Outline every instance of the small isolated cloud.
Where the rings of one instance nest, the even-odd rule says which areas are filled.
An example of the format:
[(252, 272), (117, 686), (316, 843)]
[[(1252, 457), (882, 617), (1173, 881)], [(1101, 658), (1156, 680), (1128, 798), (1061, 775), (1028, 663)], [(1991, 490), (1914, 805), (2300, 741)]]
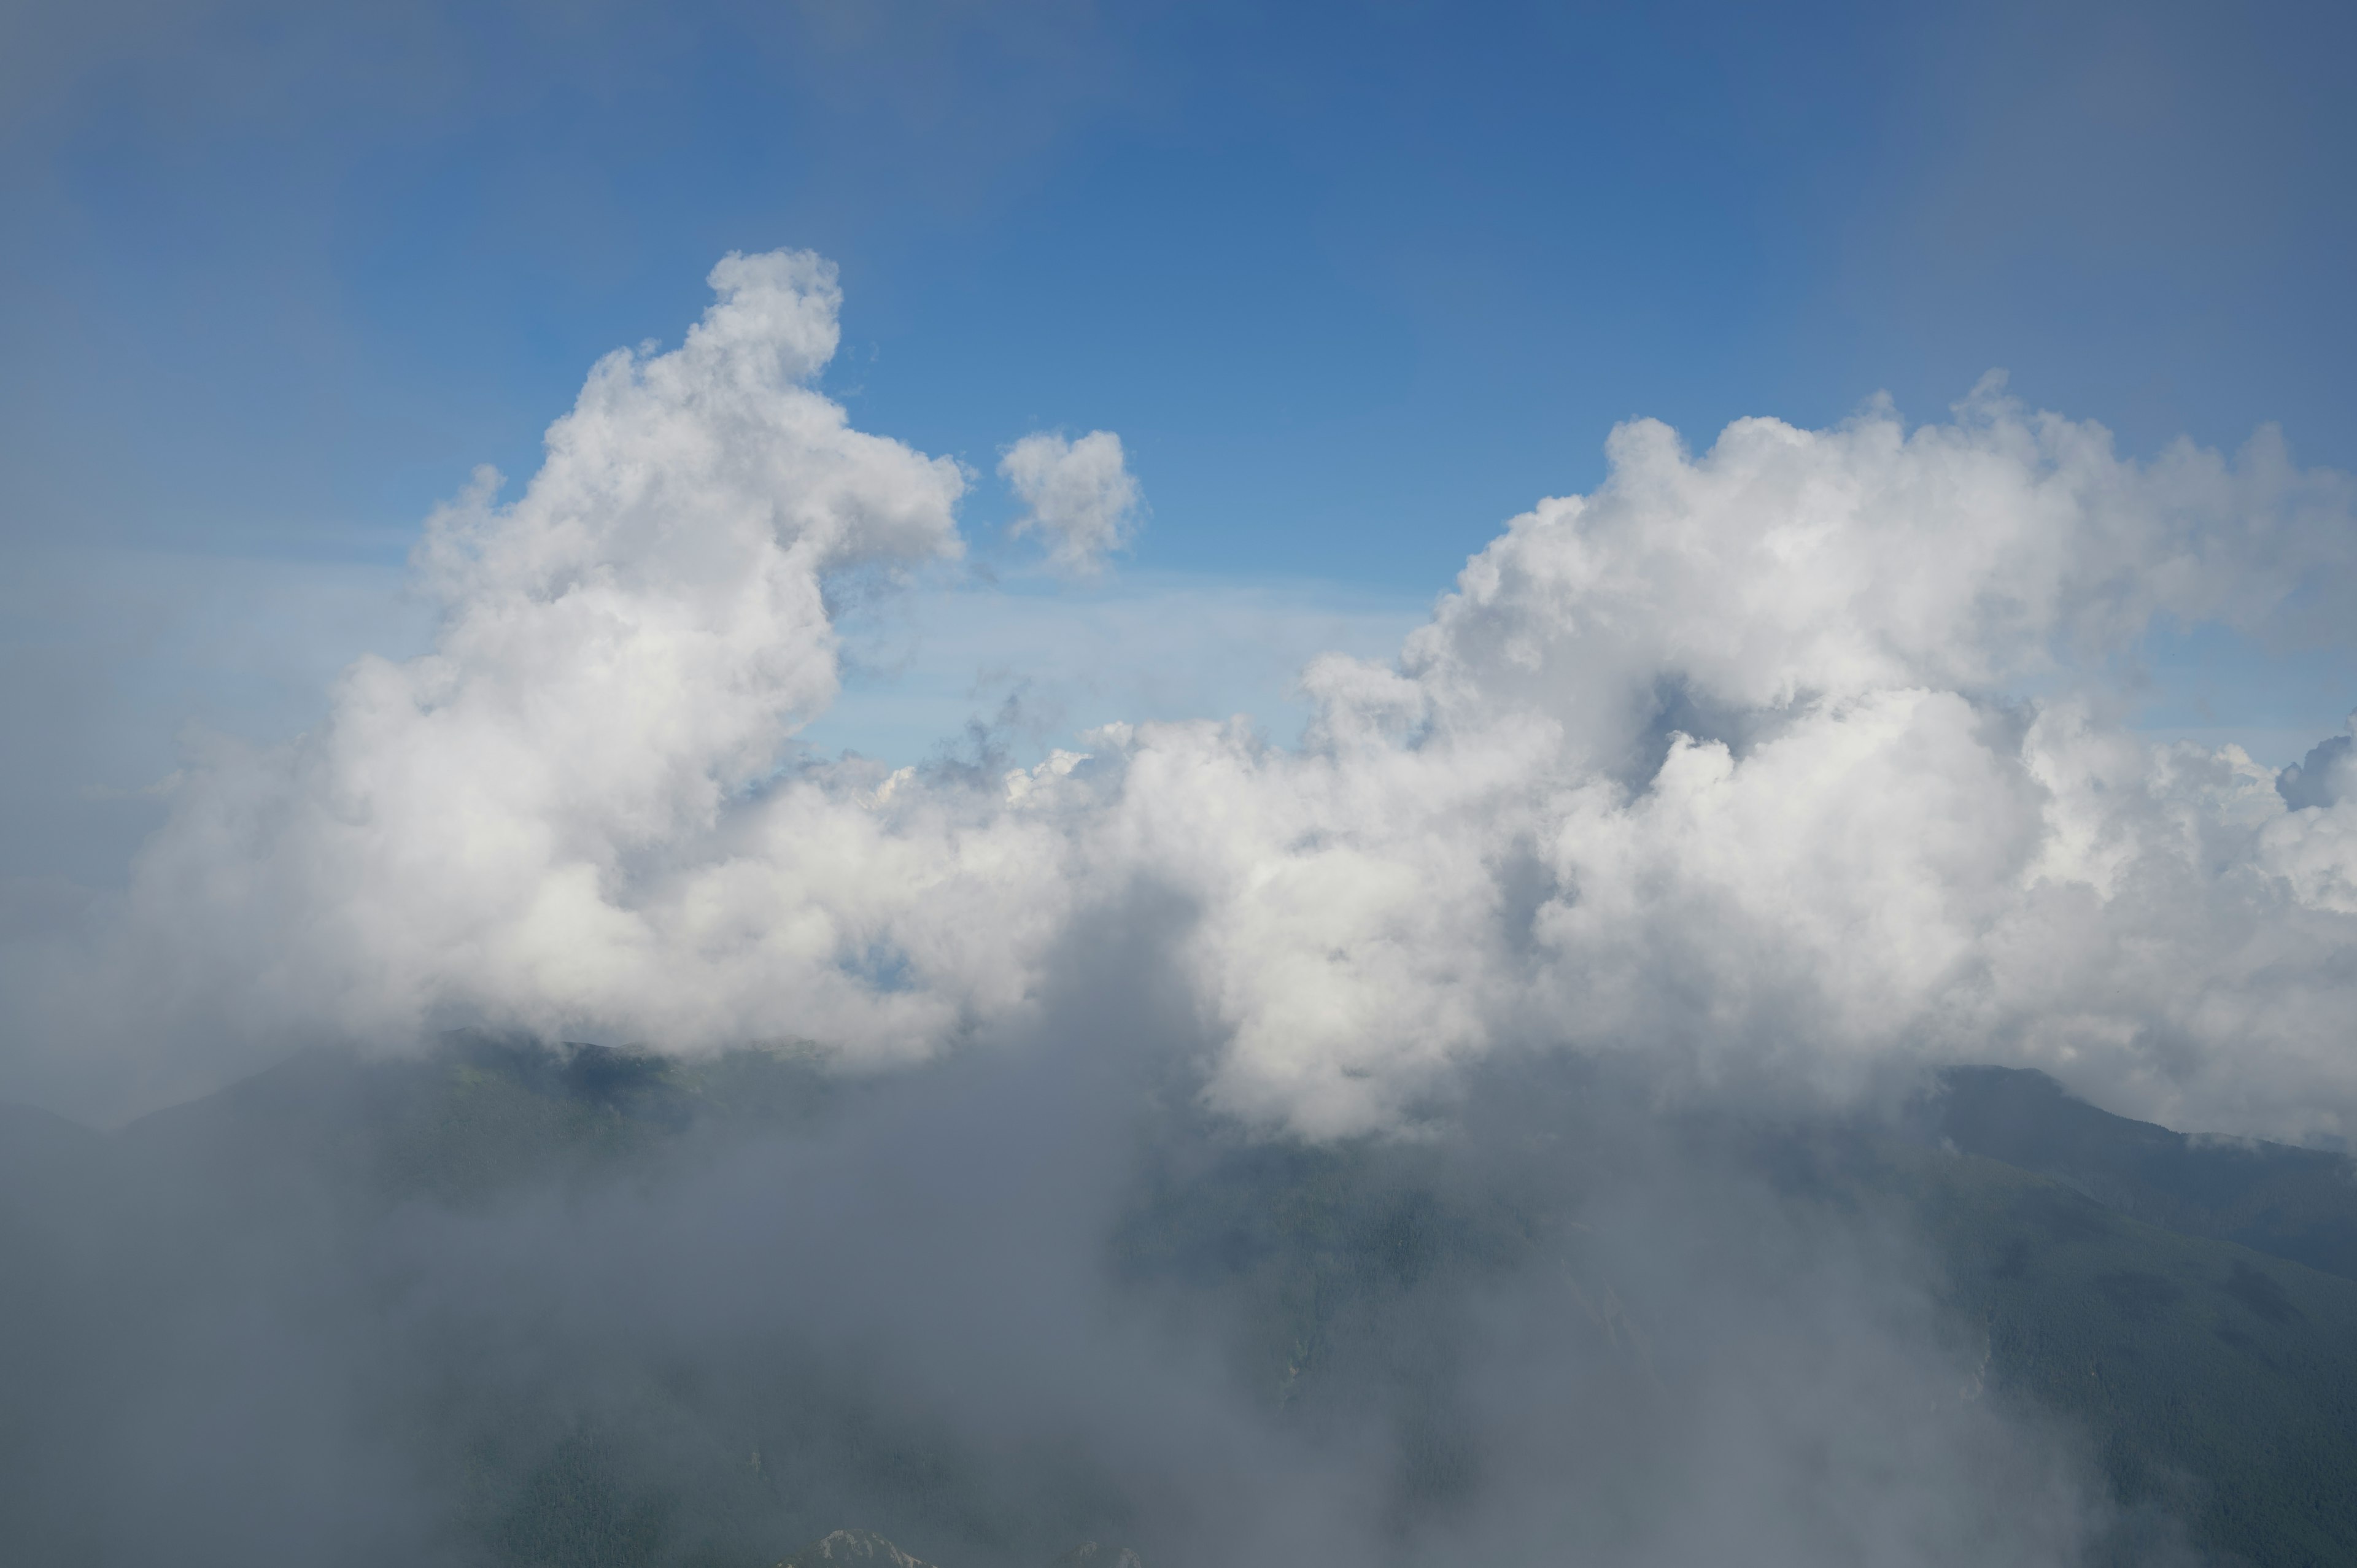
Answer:
[(1144, 497), (1135, 478), (1127, 470), (1121, 439), (1113, 432), (1094, 431), (1074, 441), (1054, 433), (1039, 432), (1023, 437), (1006, 451), (998, 470), (1031, 510), (1012, 528), (1017, 535), (1037, 532), (1047, 543), (1051, 564), (1061, 571), (1085, 575), (1101, 571), (1105, 554), (1125, 546), (1135, 532)]

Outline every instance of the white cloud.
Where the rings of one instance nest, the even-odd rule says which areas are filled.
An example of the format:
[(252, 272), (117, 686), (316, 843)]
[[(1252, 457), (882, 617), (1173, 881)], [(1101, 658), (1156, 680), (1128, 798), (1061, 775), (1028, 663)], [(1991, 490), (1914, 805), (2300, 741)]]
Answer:
[(1214, 1091), (1238, 1109), (1333, 1131), (1381, 1122), (1446, 1081), (1450, 1062), (1509, 1040), (1642, 1051), (1707, 1079), (1765, 1074), (1846, 1092), (1895, 1055), (2037, 1061), (2143, 1110), (2287, 1132), (2344, 1127), (2357, 1091), (2340, 1020), (2356, 998), (2334, 952), (2357, 938), (2316, 870), (2298, 880), (2266, 864), (2261, 834), (2281, 806), (2239, 753), (2155, 752), (2094, 718), (2104, 693), (2016, 707), (1998, 693), (2028, 672), (2092, 682), (2158, 611), (2252, 618), (2304, 584), (2348, 602), (2348, 481), (2293, 472), (2264, 436), (2234, 464), (2183, 447), (2147, 467), (2118, 460), (2100, 429), (2025, 413), (1985, 388), (1952, 424), (1907, 433), (1882, 410), (1828, 433), (1747, 420), (1696, 459), (1655, 424), (1616, 433), (1610, 478), (1595, 495), (1543, 503), (1477, 558), (1393, 671), (1340, 664), (1312, 672), (1328, 699), (1324, 744), (1299, 757), (1224, 755), (1208, 735), (1159, 734), (1151, 773), (1132, 763), (1130, 807), (1162, 822), (1218, 816), (1166, 850), (1170, 873), (1204, 886), (1198, 972), (1234, 1038)]
[(2357, 795), (2357, 713), (2344, 722), (2344, 734), (2330, 737), (2312, 747), (2300, 761), (2284, 768), (2277, 780), (2277, 789), (2291, 809), (2329, 808)]
[(1111, 432), (1094, 431), (1074, 441), (1054, 433), (1035, 433), (1020, 439), (1005, 452), (999, 470), (1030, 510), (1013, 526), (1014, 534), (1039, 533), (1049, 547), (1050, 562), (1062, 571), (1086, 576), (1102, 570), (1105, 555), (1125, 546), (1135, 532), (1142, 502), (1141, 488), (1127, 469), (1120, 436)]
[(1853, 1094), (1896, 1064), (1960, 1058), (2038, 1063), (2127, 1109), (2224, 1131), (2355, 1133), (2357, 795), (2289, 807), (2273, 775), (2232, 748), (2148, 745), (2123, 727), (2113, 672), (2157, 616), (2253, 626), (2290, 602), (2348, 614), (2354, 528), (2349, 480), (2293, 467), (2266, 432), (2232, 459), (2182, 446), (2145, 465), (2119, 458), (2101, 428), (2029, 412), (1986, 385), (1946, 424), (1909, 431), (1884, 407), (1825, 432), (1749, 419), (1697, 456), (1651, 423), (1615, 432), (1606, 483), (1513, 519), (1390, 662), (1329, 655), (1303, 673), (1313, 721), (1297, 748), (1213, 719), (1113, 725), (1036, 769), (914, 772), (849, 763), (779, 770), (792, 735), (836, 695), (839, 635), (825, 609), (829, 581), (954, 553), (957, 468), (856, 430), (806, 382), (834, 345), (833, 274), (810, 256), (733, 258), (714, 274), (722, 297), (676, 352), (602, 361), (522, 499), (496, 506), (488, 482), (432, 521), (418, 563), (444, 618), (430, 655), (353, 666), (325, 724), (289, 747), (194, 756), (111, 930), (66, 983), (11, 973), (20, 1039), (81, 1040), (386, 1038), (455, 1015), (700, 1049), (746, 1038), (816, 1037), (853, 1063), (890, 1064), (1030, 1026), (1053, 1005), (1057, 968), (1147, 886), (1185, 917), (1160, 942), (1203, 1026), (1211, 1100), (1248, 1118), (1321, 1135), (1386, 1125), (1449, 1087), (1457, 1063), (1505, 1047), (1642, 1053), (1667, 1079), (1788, 1095)]

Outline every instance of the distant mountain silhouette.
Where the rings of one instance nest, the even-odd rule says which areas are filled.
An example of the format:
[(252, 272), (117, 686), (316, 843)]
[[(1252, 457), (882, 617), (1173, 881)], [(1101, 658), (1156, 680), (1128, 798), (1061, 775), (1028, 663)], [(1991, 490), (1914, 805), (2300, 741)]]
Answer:
[(2265, 1142), (2198, 1137), (2109, 1113), (2066, 1093), (2057, 1081), (2035, 1070), (1972, 1067), (1948, 1069), (1934, 1105), (1936, 1132), (1959, 1150), (2051, 1177), (2111, 1208), (2167, 1230), (2229, 1241), (2345, 1278), (2357, 1279), (2357, 1161), (2342, 1155)]

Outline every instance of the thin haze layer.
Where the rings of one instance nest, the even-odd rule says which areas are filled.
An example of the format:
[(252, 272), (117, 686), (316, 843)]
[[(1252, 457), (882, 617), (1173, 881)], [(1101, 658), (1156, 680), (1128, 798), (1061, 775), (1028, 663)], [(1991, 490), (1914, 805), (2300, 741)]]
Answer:
[(723, 261), (715, 304), (677, 350), (601, 360), (522, 496), (500, 505), (490, 478), (430, 521), (417, 565), (443, 618), (433, 654), (350, 669), (325, 725), (283, 748), (194, 757), (113, 918), (14, 957), (20, 1038), (93, 1062), (146, 1051), (156, 1094), (186, 1084), (188, 1041), (393, 1040), (467, 1019), (696, 1049), (787, 1037), (812, 1038), (852, 1067), (906, 1061), (1031, 1027), (1062, 955), (1150, 889), (1210, 1052), (1214, 1106), (1317, 1136), (1387, 1127), (1450, 1088), (1455, 1064), (1508, 1047), (1646, 1052), (1673, 1080), (1848, 1095), (1893, 1064), (1962, 1057), (2046, 1065), (2125, 1110), (2221, 1128), (2344, 1136), (2357, 1121), (2346, 1021), (2357, 1001), (2357, 794), (2278, 782), (2236, 750), (2143, 745), (2115, 722), (2121, 669), (2155, 621), (2323, 625), (2346, 607), (2357, 539), (2347, 478), (2298, 467), (2266, 430), (2230, 458), (2181, 444), (2147, 465), (2120, 459), (2102, 428), (2026, 410), (1985, 382), (1946, 424), (1910, 430), (1883, 405), (1828, 431), (1741, 420), (1699, 456), (1649, 421), (1613, 433), (1609, 478), (1590, 496), (1544, 500), (1475, 557), (1394, 663), (1320, 660), (1303, 677), (1318, 716), (1297, 750), (1231, 722), (1111, 726), (1035, 768), (900, 770), (802, 758), (792, 737), (836, 693), (833, 603), (958, 549), (959, 467), (860, 431), (810, 383), (836, 346), (834, 275), (817, 257), (782, 253)]

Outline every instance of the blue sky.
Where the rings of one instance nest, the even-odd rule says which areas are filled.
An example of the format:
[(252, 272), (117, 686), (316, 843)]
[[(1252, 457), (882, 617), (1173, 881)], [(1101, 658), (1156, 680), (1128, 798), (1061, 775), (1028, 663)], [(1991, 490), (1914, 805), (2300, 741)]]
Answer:
[[(1291, 663), (1323, 641), (1379, 652), (1511, 514), (1598, 480), (1611, 424), (1652, 414), (1700, 442), (1744, 413), (1823, 425), (1884, 390), (1913, 418), (1933, 418), (1996, 366), (2029, 403), (2108, 424), (2135, 454), (2182, 435), (2228, 447), (2273, 421), (2303, 464), (2357, 466), (2352, 14), (2332, 5), (1606, 6), (935, 5), (312, 6), (119, 1), (0, 18), (0, 271), (5, 724), (33, 756), (8, 785), (8, 871), (102, 877), (159, 810), (146, 795), (188, 719), (265, 738), (303, 722), (326, 676), (362, 648), (414, 646), (424, 622), (397, 583), (420, 520), (484, 460), (522, 479), (592, 360), (617, 345), (678, 338), (721, 252), (803, 245), (842, 266), (845, 344), (825, 383), (861, 425), (963, 460), (981, 476), (963, 519), (982, 566), (1021, 577), (996, 454), (1037, 427), (1118, 430), (1152, 514), (1118, 579), (1047, 608), (974, 604), (919, 669), (885, 648), (816, 740), (891, 751), (1022, 686), (1006, 660), (965, 680), (950, 652), (1153, 601), (1174, 630), (1088, 689), (1047, 694), (1033, 740), (1139, 705), (1268, 705)], [(2357, 702), (2348, 650), (2270, 650), (2208, 634), (2155, 639), (2152, 728), (2228, 736), (2287, 762)], [(1206, 641), (1203, 595), (1267, 613)]]

